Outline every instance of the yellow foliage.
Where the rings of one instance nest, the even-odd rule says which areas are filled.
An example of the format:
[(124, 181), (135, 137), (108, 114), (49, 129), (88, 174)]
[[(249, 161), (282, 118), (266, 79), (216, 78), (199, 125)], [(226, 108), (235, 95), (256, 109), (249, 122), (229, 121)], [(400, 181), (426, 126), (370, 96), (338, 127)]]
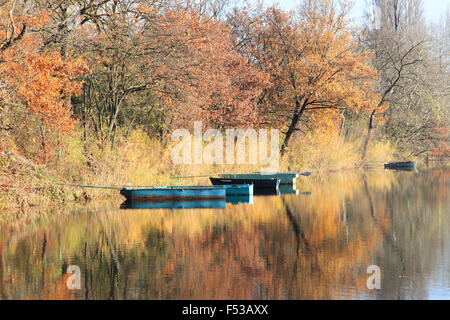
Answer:
[(344, 141), (337, 132), (326, 132), (320, 129), (316, 129), (310, 133), (307, 133), (304, 137), (298, 138), (292, 141), (292, 146), (290, 146), (289, 151), (284, 159), (283, 167), (290, 167), (292, 171), (301, 170), (307, 170), (320, 171), (347, 168), (353, 168), (358, 165), (360, 156), (358, 151), (358, 143), (353, 141)]
[(371, 147), (369, 150), (368, 154), (368, 158), (372, 161), (384, 162), (388, 159), (392, 159), (393, 157), (394, 151), (391, 145), (388, 141), (374, 141), (371, 143)]

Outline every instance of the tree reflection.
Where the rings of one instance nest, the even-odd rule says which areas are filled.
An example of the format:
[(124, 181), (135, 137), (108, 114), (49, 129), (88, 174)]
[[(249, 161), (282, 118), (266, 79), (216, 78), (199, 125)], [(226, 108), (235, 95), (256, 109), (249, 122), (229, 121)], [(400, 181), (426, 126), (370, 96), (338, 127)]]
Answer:
[[(226, 210), (129, 210), (89, 208), (69, 214), (49, 214), (32, 223), (11, 226), (11, 222), (0, 225), (0, 291), (2, 299), (18, 298), (45, 299), (272, 299), (427, 298), (431, 277), (439, 277), (436, 267), (443, 265), (444, 250), (448, 249), (450, 218), (448, 214), (448, 171), (433, 171), (416, 174), (381, 171), (361, 174), (338, 174), (307, 180), (310, 196), (294, 195), (255, 198), (253, 205), (229, 205)], [(380, 265), (383, 277), (381, 290), (370, 291), (366, 287), (367, 274), (365, 269), (372, 264)], [(69, 265), (79, 265), (82, 272), (82, 290), (68, 290), (66, 269)]]

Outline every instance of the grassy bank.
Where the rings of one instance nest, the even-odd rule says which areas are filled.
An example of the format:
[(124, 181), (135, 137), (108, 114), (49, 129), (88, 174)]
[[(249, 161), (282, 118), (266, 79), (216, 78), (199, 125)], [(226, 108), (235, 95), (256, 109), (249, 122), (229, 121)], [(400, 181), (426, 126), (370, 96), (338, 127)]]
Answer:
[[(224, 172), (249, 172), (259, 170), (260, 166), (246, 165), (173, 165), (171, 158), (172, 145), (163, 146), (159, 140), (149, 138), (143, 131), (135, 130), (128, 134), (118, 133), (113, 148), (103, 148), (94, 140), (83, 142), (81, 131), (71, 137), (64, 138), (51, 160), (44, 163), (35, 162), (16, 152), (2, 155), (0, 164), (1, 176), (0, 208), (4, 210), (56, 205), (64, 205), (76, 203), (84, 204), (94, 199), (121, 198), (118, 192), (114, 190), (79, 188), (58, 185), (58, 183), (105, 186), (144, 185), (149, 186), (202, 183), (209, 184), (208, 179), (202, 177), (186, 179), (176, 177), (183, 176), (200, 176)], [(317, 174), (335, 170), (360, 168), (362, 164), (360, 153), (361, 145), (358, 141), (345, 141), (341, 137), (323, 133), (318, 131), (307, 135), (301, 139), (294, 140), (288, 153), (280, 161), (280, 171), (312, 171)], [(379, 165), (384, 161), (393, 157), (393, 151), (390, 144), (374, 141), (369, 156), (370, 162)]]

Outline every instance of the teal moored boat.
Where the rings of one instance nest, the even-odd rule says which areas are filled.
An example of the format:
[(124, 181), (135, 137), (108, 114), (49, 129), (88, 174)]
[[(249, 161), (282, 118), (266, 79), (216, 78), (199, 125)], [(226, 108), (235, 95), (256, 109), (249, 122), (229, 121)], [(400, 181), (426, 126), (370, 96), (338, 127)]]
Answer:
[(226, 194), (226, 187), (188, 187), (165, 187), (141, 189), (126, 188), (120, 189), (120, 194), (124, 196), (129, 202), (165, 202), (182, 201), (205, 200), (225, 200)]
[[(253, 184), (234, 184), (230, 185), (221, 185), (201, 186), (202, 185), (196, 186), (190, 186), (188, 187), (199, 188), (225, 188), (226, 190), (226, 196), (235, 196), (248, 195), (252, 195), (254, 189)], [(183, 186), (167, 186), (169, 187), (164, 187), (167, 188), (186, 188)]]
[(312, 174), (308, 172), (306, 173), (273, 173), (257, 172), (254, 173), (242, 174), (222, 174), (221, 177), (229, 179), (247, 179), (251, 180), (272, 179), (280, 179), (280, 185), (293, 185), (296, 183), (296, 179), (301, 175), (306, 176)]
[(233, 185), (240, 184), (252, 184), (255, 191), (259, 189), (277, 189), (279, 185), (280, 181), (280, 179), (247, 179), (225, 178), (217, 178), (211, 177), (209, 178), (213, 186)]

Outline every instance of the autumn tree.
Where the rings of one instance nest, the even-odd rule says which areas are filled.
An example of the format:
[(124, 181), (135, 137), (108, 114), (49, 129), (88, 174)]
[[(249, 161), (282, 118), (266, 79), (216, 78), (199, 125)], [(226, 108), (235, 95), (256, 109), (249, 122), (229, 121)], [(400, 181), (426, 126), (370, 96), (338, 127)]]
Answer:
[(66, 102), (69, 96), (80, 91), (81, 85), (76, 79), (83, 73), (88, 72), (88, 68), (82, 59), (72, 59), (68, 57), (64, 58), (58, 51), (52, 49), (47, 50), (43, 47), (42, 38), (38, 35), (50, 19), (51, 13), (41, 10), (29, 2), (15, 0), (1, 3), (0, 34), (3, 41), (0, 46), (0, 73), (2, 80), (2, 85), (0, 96), (1, 118), (3, 130), (24, 130), (27, 126), (15, 128), (12, 120), (8, 120), (11, 109), (17, 110), (24, 106), (41, 122), (40, 129), (40, 135), (42, 154), (46, 159), (49, 149), (47, 135), (47, 129), (60, 134), (70, 133), (73, 128), (72, 113), (70, 107)]
[[(373, 58), (373, 65), (381, 75), (376, 89), (381, 93), (381, 97), (370, 113), (363, 151), (363, 158), (366, 158), (373, 130), (376, 126), (376, 119), (378, 114), (384, 114), (387, 120), (381, 127), (380, 134), (393, 143), (399, 153), (411, 157), (430, 151), (439, 139), (436, 139), (437, 128), (447, 126), (442, 122), (444, 109), (443, 105), (446, 90), (442, 83), (448, 82), (448, 53), (446, 62), (445, 51), (437, 51), (439, 41), (434, 40), (427, 27), (423, 12), (422, 0), (385, 0), (377, 1), (366, 21), (366, 31), (363, 44), (369, 49), (375, 51)], [(390, 107), (383, 112), (386, 106)]]
[(270, 83), (259, 100), (260, 106), (265, 110), (266, 120), (284, 130), (285, 135), (280, 152), (284, 153), (294, 132), (298, 130), (301, 120), (314, 121), (316, 125), (328, 125), (335, 122), (342, 110), (349, 109), (357, 110), (366, 109), (372, 105), (375, 96), (372, 92), (372, 84), (377, 72), (368, 65), (370, 53), (358, 49), (358, 43), (352, 35), (346, 16), (350, 7), (345, 4), (338, 8), (333, 1), (323, 0), (319, 1), (305, 1), (294, 11), (286, 12), (274, 7), (269, 8), (258, 14), (253, 16), (244, 10), (236, 10), (231, 20), (237, 39), (237, 45), (261, 68), (270, 74)]
[(82, 39), (80, 50), (87, 49), (90, 63), (95, 71), (86, 79), (85, 96), (82, 103), (83, 107), (78, 107), (84, 120), (88, 113), (91, 122), (100, 139), (107, 143), (111, 141), (118, 126), (131, 127), (140, 125), (145, 127), (150, 135), (164, 136), (173, 127), (181, 124), (185, 126), (193, 120), (200, 119), (209, 124), (217, 126), (255, 124), (260, 120), (254, 103), (266, 81), (266, 76), (255, 68), (233, 48), (230, 33), (225, 24), (214, 17), (218, 12), (206, 10), (203, 14), (195, 5), (185, 6), (178, 2), (156, 1), (115, 1), (102, 6), (103, 13), (101, 21), (86, 23), (81, 31)]
[(80, 28), (88, 22), (98, 23), (101, 19), (108, 4), (117, 1), (109, 0), (63, 0), (59, 1), (49, 0), (34, 0), (34, 6), (39, 10), (53, 13), (49, 16), (49, 21), (41, 28), (39, 33), (42, 38), (42, 46), (46, 48), (52, 48), (60, 52), (61, 56), (64, 57), (68, 54), (74, 54), (73, 46), (78, 42)]

